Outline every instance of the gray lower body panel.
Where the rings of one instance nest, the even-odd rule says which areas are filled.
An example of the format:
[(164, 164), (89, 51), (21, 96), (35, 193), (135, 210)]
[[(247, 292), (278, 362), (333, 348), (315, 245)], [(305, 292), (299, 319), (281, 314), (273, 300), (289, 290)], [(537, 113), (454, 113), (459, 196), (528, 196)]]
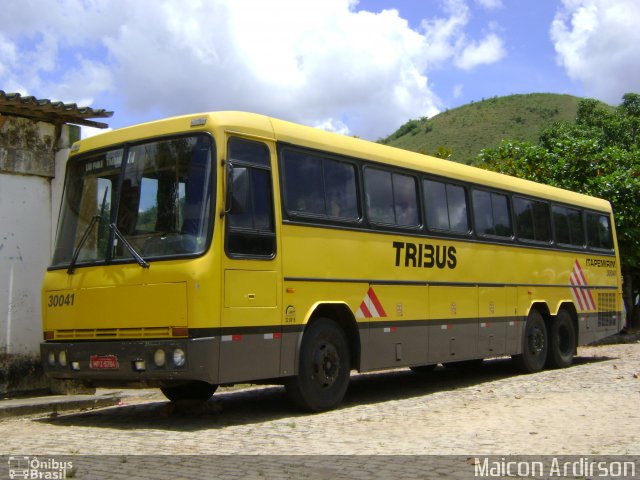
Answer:
[[(57, 342), (43, 342), (40, 349), (43, 367), (48, 377), (62, 379), (74, 379), (88, 381), (96, 385), (105, 384), (126, 384), (139, 382), (154, 383), (166, 383), (197, 380), (213, 384), (218, 384), (218, 368), (220, 341), (219, 337), (204, 337), (206, 338), (142, 340)], [(176, 366), (173, 361), (173, 352), (180, 348), (186, 355), (186, 360), (183, 366)], [(166, 360), (164, 366), (157, 366), (154, 361), (154, 356), (157, 350), (164, 350)], [(91, 368), (91, 357), (99, 357), (105, 359), (101, 368)], [(66, 353), (66, 365), (61, 365), (59, 360), (61, 351)], [(49, 360), (51, 352), (56, 360), (53, 366)]]

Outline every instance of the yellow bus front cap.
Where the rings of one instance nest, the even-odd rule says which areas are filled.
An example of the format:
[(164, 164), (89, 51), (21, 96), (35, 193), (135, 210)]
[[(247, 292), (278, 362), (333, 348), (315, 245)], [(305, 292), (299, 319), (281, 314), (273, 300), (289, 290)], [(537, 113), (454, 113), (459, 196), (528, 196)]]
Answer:
[(172, 336), (172, 327), (187, 327), (187, 303), (186, 282), (141, 285), (96, 287), (50, 291), (44, 291), (43, 296), (44, 330), (56, 332), (53, 337), (57, 340), (65, 339), (120, 338), (160, 338)]

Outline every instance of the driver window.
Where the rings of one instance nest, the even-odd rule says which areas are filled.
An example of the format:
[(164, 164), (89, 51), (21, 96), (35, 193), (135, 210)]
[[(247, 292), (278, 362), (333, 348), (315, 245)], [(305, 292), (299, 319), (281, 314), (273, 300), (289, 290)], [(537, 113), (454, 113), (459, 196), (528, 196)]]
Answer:
[(246, 140), (234, 137), (229, 140), (228, 147), (228, 161), (232, 165), (231, 188), (232, 193), (230, 210), (226, 215), (226, 250), (228, 255), (232, 257), (245, 257), (249, 258), (262, 257), (272, 258), (275, 254), (276, 247), (272, 187), (269, 149), (266, 145), (260, 142)]

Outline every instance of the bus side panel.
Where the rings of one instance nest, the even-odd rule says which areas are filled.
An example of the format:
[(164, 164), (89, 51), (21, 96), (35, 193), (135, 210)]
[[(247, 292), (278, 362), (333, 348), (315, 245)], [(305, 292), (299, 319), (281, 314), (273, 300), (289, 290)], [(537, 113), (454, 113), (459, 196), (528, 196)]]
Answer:
[[(282, 329), (280, 316), (278, 272), (266, 270), (226, 270), (224, 276), (225, 293), (222, 314), (222, 329), (220, 355), (220, 382), (224, 383), (278, 377), (280, 369), (280, 357)], [(245, 265), (253, 265), (245, 261)]]
[(509, 307), (507, 287), (487, 287), (483, 286), (478, 288), (479, 331), (478, 332), (478, 356), (487, 357), (506, 354), (506, 333), (509, 316), (508, 318)]
[(429, 363), (436, 363), (472, 359), (478, 357), (477, 345), (478, 339), (478, 316), (477, 287), (473, 286), (456, 287), (450, 286), (429, 286), (429, 316), (430, 320), (429, 333)]
[(510, 355), (521, 353), (522, 345), (522, 331), (524, 323), (524, 319), (518, 307), (518, 287), (506, 287), (508, 306), (506, 324), (506, 345), (505, 354)]
[[(426, 286), (409, 286), (371, 285), (367, 296), (375, 295), (379, 305), (372, 299), (368, 300), (369, 304), (375, 311), (379, 318), (372, 318), (369, 329), (369, 341), (367, 347), (373, 353), (367, 356), (370, 360), (367, 364), (368, 369), (389, 368), (411, 365), (423, 365), (427, 363), (427, 352), (428, 344), (427, 337), (428, 329), (426, 320), (427, 316), (427, 299), (428, 291)], [(367, 314), (373, 315), (370, 307)]]

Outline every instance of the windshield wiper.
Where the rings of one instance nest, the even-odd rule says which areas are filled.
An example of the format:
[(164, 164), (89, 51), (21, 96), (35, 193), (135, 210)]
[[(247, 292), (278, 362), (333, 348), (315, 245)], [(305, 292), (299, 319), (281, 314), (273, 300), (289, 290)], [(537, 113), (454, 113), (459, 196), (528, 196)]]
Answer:
[(101, 203), (100, 213), (93, 216), (78, 244), (75, 249), (67, 270), (67, 274), (73, 274), (75, 270), (75, 266), (81, 250), (84, 244), (88, 238), (97, 222), (101, 221), (103, 216), (106, 204), (106, 200), (108, 191), (108, 187), (107, 187), (103, 196), (102, 205)]
[(110, 223), (109, 228), (113, 231), (116, 236), (123, 244), (139, 265), (144, 268), (149, 268), (149, 264), (136, 250), (126, 239), (114, 223)]
[(89, 236), (96, 222), (100, 219), (100, 215), (95, 215), (91, 220), (79, 242), (74, 252), (71, 260), (67, 269), (67, 274), (73, 274), (75, 270), (75, 266), (81, 249), (84, 244)]

